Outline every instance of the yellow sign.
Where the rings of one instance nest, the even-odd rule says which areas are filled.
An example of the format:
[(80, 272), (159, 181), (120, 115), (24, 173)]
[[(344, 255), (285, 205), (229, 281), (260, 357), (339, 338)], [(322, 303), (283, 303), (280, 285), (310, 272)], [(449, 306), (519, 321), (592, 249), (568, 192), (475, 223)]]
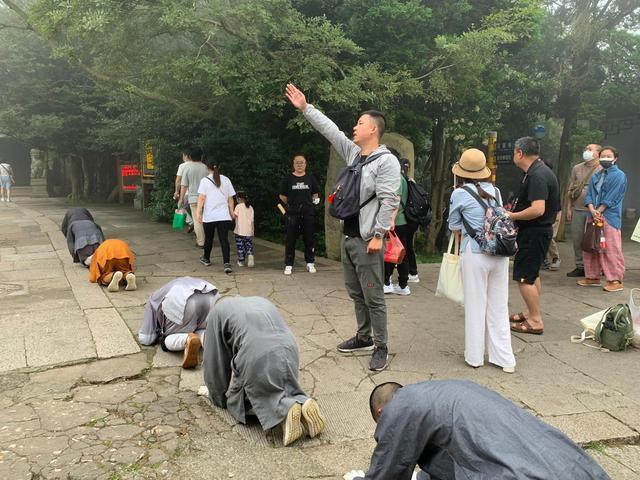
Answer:
[(146, 146), (146, 170), (150, 171), (154, 170), (154, 156), (153, 149), (152, 145), (148, 144)]
[(488, 133), (487, 156), (487, 165), (491, 172), (491, 180), (494, 184), (496, 181), (496, 173), (497, 169), (496, 154), (497, 132), (493, 131)]

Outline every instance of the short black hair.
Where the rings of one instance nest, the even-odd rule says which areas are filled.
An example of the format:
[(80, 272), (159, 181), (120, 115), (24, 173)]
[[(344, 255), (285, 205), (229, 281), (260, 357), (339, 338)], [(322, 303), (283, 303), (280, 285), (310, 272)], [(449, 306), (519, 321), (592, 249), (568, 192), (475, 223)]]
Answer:
[(379, 138), (381, 138), (385, 132), (386, 126), (386, 120), (384, 116), (380, 111), (374, 110), (369, 110), (362, 112), (361, 116), (366, 115), (370, 116), (373, 120), (378, 130), (379, 134)]
[(522, 137), (517, 140), (514, 145), (514, 150), (521, 150), (525, 156), (530, 156), (539, 155), (540, 151), (539, 141), (532, 137), (528, 136), (526, 137)]
[(612, 146), (605, 146), (601, 148), (600, 153), (601, 153), (605, 150), (609, 150), (614, 153), (614, 158), (617, 159), (619, 158), (619, 154), (617, 148), (616, 148)]
[(195, 146), (190, 146), (183, 149), (182, 153), (192, 160), (195, 161), (202, 161), (203, 154), (203, 150), (199, 147)]
[(398, 390), (404, 386), (396, 382), (385, 382), (375, 387), (372, 392), (369, 399), (370, 409), (373, 418), (375, 419), (377, 410), (384, 407), (393, 397)]

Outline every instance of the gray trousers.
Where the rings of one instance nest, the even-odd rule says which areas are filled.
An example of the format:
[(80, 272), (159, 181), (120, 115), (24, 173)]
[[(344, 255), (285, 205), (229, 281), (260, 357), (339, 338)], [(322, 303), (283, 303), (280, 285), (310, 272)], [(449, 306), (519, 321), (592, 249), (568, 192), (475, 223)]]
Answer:
[(582, 243), (584, 235), (586, 220), (590, 217), (590, 213), (587, 211), (573, 209), (573, 213), (571, 225), (571, 232), (573, 244), (575, 261), (576, 268), (583, 269), (584, 267), (582, 252)]
[(384, 282), (384, 244), (381, 252), (374, 254), (367, 253), (367, 246), (368, 242), (360, 238), (343, 237), (341, 248), (344, 277), (346, 289), (354, 304), (359, 336), (372, 337), (376, 346), (383, 346), (387, 344), (387, 317), (386, 306), (383, 288)]

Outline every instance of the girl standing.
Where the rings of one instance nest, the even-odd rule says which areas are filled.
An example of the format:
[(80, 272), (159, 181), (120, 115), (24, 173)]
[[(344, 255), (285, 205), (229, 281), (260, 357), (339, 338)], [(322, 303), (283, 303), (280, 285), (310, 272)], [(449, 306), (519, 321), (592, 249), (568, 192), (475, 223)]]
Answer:
[(246, 265), (251, 269), (254, 265), (254, 250), (252, 238), (254, 235), (254, 210), (250, 203), (249, 199), (244, 191), (238, 191), (236, 195), (238, 203), (234, 210), (233, 215), (236, 221), (236, 226), (234, 231), (238, 257), (238, 266), (242, 267)]

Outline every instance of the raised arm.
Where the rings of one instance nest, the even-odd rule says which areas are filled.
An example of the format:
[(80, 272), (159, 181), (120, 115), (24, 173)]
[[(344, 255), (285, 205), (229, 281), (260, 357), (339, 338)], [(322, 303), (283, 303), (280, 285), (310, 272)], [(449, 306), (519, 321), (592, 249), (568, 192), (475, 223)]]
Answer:
[(285, 93), (292, 105), (302, 112), (304, 116), (318, 132), (322, 135), (329, 141), (339, 154), (347, 163), (353, 160), (354, 154), (360, 151), (360, 148), (352, 141), (338, 128), (336, 124), (313, 106), (307, 103), (305, 96), (294, 84), (288, 84), (286, 88)]

